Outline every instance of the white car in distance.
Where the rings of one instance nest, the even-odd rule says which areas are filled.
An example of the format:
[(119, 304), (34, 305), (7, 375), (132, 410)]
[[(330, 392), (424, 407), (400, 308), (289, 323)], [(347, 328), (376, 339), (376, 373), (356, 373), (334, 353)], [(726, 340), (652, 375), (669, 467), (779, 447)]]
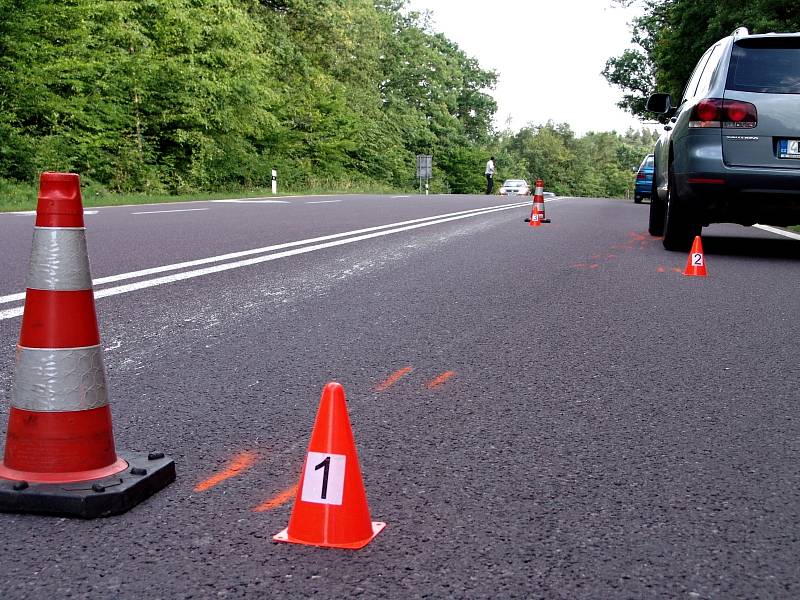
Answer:
[(507, 179), (499, 189), (499, 195), (530, 195), (531, 191), (528, 183), (523, 179)]

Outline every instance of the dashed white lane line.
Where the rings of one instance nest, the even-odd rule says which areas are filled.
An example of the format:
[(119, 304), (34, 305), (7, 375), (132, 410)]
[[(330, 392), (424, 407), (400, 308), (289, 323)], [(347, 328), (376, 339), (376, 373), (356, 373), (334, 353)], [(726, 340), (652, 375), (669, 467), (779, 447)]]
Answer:
[[(30, 211), (21, 211), (5, 213), (5, 214), (23, 216), (31, 216), (36, 215), (36, 210)], [(84, 210), (84, 215), (94, 215), (98, 214), (98, 210)]]
[(212, 200), (209, 202), (220, 203), (231, 203), (254, 204), (291, 204), (290, 202), (283, 200), (262, 199), (254, 198), (246, 199), (230, 199)]
[(407, 195), (399, 195), (397, 196), (391, 196), (392, 199), (404, 198), (408, 198), (411, 196)]
[[(398, 223), (368, 228), (280, 244), (184, 262), (99, 278), (93, 280), (93, 286), (99, 286), (104, 284), (153, 275), (165, 272), (179, 270), (217, 262), (221, 262), (268, 252), (320, 242), (343, 237), (387, 229), (396, 226), (422, 222), (438, 218), (433, 216)], [(25, 292), (3, 296), (0, 296), (0, 304), (23, 300), (25, 296)], [(439, 216), (451, 216), (474, 212), (482, 209), (473, 209)]]
[(340, 200), (322, 200), (320, 201), (309, 201), (305, 203), (308, 204), (313, 204), (332, 203), (337, 203), (342, 201)]
[[(234, 253), (112, 276), (94, 280), (93, 285), (125, 280), (152, 274), (232, 259), (248, 255), (263, 254), (253, 258), (222, 264), (114, 287), (95, 290), (95, 298), (117, 295), (137, 290), (175, 282), (319, 250), (452, 221), (503, 211), (528, 205), (528, 202), (523, 202), (450, 213), (335, 234)], [(21, 306), (0, 311), (0, 321), (20, 316), (24, 310)], [(21, 293), (0, 297), (0, 304), (22, 300), (25, 294)], [(264, 253), (297, 246), (302, 247), (264, 255)], [(336, 240), (323, 243), (316, 243), (325, 240)]]
[(204, 211), (211, 210), (208, 208), (196, 208), (192, 209), (180, 209), (157, 211), (152, 211), (132, 212), (131, 214), (135, 215), (156, 214), (172, 213), (185, 212), (189, 212)]

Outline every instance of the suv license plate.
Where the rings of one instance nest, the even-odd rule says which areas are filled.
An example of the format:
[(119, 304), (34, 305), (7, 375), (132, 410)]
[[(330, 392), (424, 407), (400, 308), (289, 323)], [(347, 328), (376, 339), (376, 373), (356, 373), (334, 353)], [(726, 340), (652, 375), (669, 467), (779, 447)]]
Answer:
[(778, 154), (779, 158), (783, 158), (800, 159), (800, 140), (794, 139), (781, 139), (779, 142)]

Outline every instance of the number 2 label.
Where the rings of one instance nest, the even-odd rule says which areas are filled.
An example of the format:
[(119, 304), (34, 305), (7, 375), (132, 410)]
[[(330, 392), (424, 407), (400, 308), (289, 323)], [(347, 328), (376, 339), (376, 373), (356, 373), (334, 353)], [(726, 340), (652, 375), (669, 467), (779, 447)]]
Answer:
[(704, 262), (703, 254), (701, 253), (693, 253), (692, 256), (692, 265), (695, 266), (703, 266)]
[(314, 452), (308, 452), (301, 496), (302, 501), (325, 504), (336, 505), (342, 505), (343, 489), (345, 477), (346, 459), (345, 455), (330, 454)]

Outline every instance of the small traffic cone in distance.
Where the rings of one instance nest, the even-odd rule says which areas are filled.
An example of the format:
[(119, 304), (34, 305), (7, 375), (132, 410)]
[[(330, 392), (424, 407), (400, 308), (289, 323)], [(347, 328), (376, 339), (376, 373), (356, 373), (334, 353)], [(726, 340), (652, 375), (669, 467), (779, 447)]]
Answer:
[(541, 223), (550, 223), (550, 220), (546, 218), (544, 198), (543, 191), (543, 179), (537, 179), (535, 183), (534, 199), (533, 201), (535, 206), (537, 206), (539, 210), (539, 218)]
[(534, 204), (532, 210), (531, 215), (529, 221), (529, 227), (537, 227), (541, 226), (541, 216), (538, 208), (536, 204)]
[(79, 176), (65, 173), (43, 173), (41, 179), (23, 317), (17, 351), (4, 455), (0, 468), (0, 511), (45, 513), (87, 518), (120, 514), (175, 480), (174, 462), (160, 453), (116, 453), (87, 251)]
[(686, 264), (683, 275), (688, 276), (693, 276), (706, 277), (707, 275), (706, 265), (702, 245), (701, 238), (698, 234), (694, 239)]
[(348, 416), (343, 386), (335, 382), (330, 382), (324, 388), (309, 445), (288, 527), (272, 537), (276, 541), (318, 546), (353, 549), (363, 548), (385, 527), (385, 523), (371, 521), (354, 440)]

